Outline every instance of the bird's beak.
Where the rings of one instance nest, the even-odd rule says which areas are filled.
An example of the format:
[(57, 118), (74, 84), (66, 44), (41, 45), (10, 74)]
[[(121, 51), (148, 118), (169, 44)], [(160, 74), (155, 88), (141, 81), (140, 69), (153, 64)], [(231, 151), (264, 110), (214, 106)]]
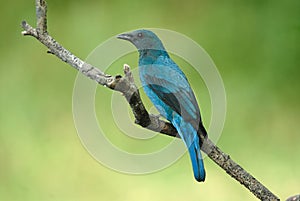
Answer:
[(133, 37), (133, 35), (129, 33), (125, 33), (117, 35), (117, 38), (120, 39), (131, 41)]

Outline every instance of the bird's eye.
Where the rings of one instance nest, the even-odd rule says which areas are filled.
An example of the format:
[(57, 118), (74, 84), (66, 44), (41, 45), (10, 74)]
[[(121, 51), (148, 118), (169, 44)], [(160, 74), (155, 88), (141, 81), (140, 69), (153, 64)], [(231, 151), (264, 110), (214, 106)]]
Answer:
[(137, 36), (140, 38), (143, 36), (142, 33), (138, 33)]

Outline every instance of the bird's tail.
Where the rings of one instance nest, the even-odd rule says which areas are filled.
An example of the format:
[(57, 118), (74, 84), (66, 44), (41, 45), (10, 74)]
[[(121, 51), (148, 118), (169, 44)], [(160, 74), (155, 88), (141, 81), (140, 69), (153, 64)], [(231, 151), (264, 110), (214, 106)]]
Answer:
[(202, 182), (205, 180), (205, 176), (206, 176), (205, 172), (204, 165), (203, 161), (199, 144), (199, 139), (195, 139), (189, 147), (190, 148), (188, 148), (192, 164), (193, 168), (194, 176), (197, 181)]
[(204, 165), (201, 153), (200, 144), (200, 140), (196, 130), (195, 130), (191, 124), (184, 121), (173, 121), (173, 124), (176, 128), (181, 138), (185, 143), (188, 148), (190, 157), (191, 159), (193, 170), (195, 179), (200, 182), (204, 182), (206, 174), (205, 173)]

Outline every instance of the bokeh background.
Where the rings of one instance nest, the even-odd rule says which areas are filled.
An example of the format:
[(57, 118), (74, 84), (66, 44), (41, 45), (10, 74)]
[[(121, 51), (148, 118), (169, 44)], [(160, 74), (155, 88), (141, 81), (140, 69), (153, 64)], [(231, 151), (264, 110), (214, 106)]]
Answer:
[[(300, 149), (299, 145), (300, 97), (299, 63), (300, 45), (300, 4), (299, 0), (279, 1), (221, 1), (217, 0), (185, 1), (118, 1), (112, 0), (94, 1), (49, 0), (48, 25), (50, 34), (79, 57), (86, 58), (95, 47), (108, 38), (122, 32), (143, 27), (152, 27), (169, 29), (185, 34), (201, 45), (211, 56), (216, 64), (223, 79), (227, 94), (227, 115), (224, 131), (217, 145), (283, 200), (300, 192)], [(198, 183), (193, 180), (188, 154), (170, 167), (156, 173), (138, 176), (119, 173), (103, 166), (93, 159), (82, 145), (75, 129), (72, 112), (72, 91), (77, 72), (69, 66), (51, 55), (46, 54), (47, 49), (33, 38), (21, 36), (20, 22), (25, 19), (31, 24), (35, 24), (35, 13), (34, 0), (13, 2), (9, 1), (1, 2), (0, 14), (1, 26), (0, 50), (1, 56), (0, 79), (0, 200), (6, 201), (65, 200), (79, 201), (86, 200), (257, 200), (254, 196), (217, 166), (209, 159), (205, 159), (207, 178), (206, 183)], [(96, 107), (99, 121), (110, 126), (108, 136), (113, 139), (122, 134), (116, 125), (99, 110), (105, 106), (110, 107), (110, 99), (112, 91), (98, 87)], [(141, 147), (137, 142), (122, 135), (122, 140), (115, 142), (120, 146), (133, 152), (138, 152)], [(208, 97), (204, 92), (204, 98), (198, 97), (206, 125), (210, 123), (210, 103)], [(137, 53), (128, 58), (127, 63), (134, 65), (137, 60)], [(121, 66), (117, 62), (111, 72), (121, 73)], [(194, 80), (193, 85), (198, 85), (191, 71), (186, 70), (187, 76)], [(148, 143), (144, 147), (159, 146), (159, 139), (154, 144)], [(204, 89), (203, 83), (199, 78), (199, 86), (195, 90)], [(155, 136), (163, 141), (168, 140), (167, 136)], [(146, 99), (147, 107), (152, 107)]]

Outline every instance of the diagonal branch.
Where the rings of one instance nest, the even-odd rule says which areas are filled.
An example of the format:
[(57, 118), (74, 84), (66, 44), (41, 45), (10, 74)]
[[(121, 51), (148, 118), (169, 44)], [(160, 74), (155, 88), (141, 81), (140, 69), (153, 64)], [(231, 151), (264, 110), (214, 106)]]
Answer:
[[(123, 93), (132, 110), (135, 117), (135, 123), (150, 130), (174, 137), (178, 137), (176, 129), (168, 122), (161, 120), (157, 116), (149, 114), (144, 105), (140, 97), (138, 89), (135, 84), (128, 65), (124, 64), (124, 78), (121, 75), (113, 76), (106, 74), (94, 66), (85, 62), (66, 49), (47, 33), (47, 5), (45, 0), (36, 0), (36, 8), (37, 26), (35, 29), (24, 20), (21, 25), (24, 31), (21, 33), (24, 35), (28, 35), (34, 37), (48, 48), (48, 52), (54, 55), (63, 61), (67, 63), (86, 76), (100, 84), (109, 88)], [(280, 200), (262, 184), (235, 162), (209, 139), (207, 137), (204, 141), (202, 149), (208, 156), (210, 158), (231, 176), (252, 192), (255, 196), (261, 200)]]

